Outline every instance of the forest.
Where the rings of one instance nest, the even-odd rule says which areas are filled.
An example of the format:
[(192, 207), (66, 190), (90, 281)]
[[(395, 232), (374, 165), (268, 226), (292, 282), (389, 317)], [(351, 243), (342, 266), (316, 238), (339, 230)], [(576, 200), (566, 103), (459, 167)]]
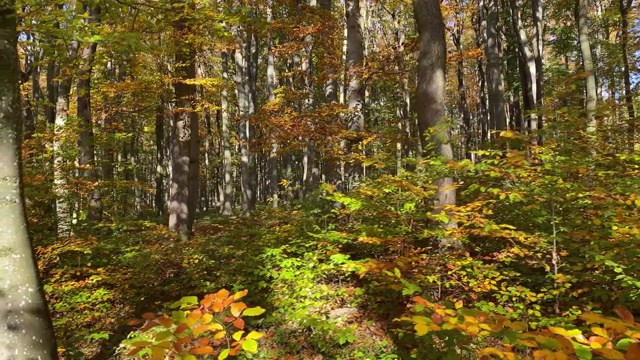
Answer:
[(640, 1), (627, 0), (0, 0), (0, 360), (213, 359), (343, 360), (442, 359), (640, 359), (640, 129)]

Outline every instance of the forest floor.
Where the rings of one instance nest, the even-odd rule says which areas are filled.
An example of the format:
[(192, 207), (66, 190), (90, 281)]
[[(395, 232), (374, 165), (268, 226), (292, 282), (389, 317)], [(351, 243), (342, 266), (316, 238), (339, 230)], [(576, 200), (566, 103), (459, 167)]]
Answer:
[(101, 226), (64, 241), (57, 241), (37, 247), (39, 263), (43, 276), (59, 345), (65, 359), (101, 359), (121, 358), (120, 342), (135, 328), (127, 323), (144, 312), (167, 312), (167, 304), (186, 296), (201, 296), (224, 288), (230, 291), (249, 290), (245, 302), (251, 306), (263, 306), (268, 312), (247, 326), (266, 332), (259, 353), (252, 358), (268, 359), (398, 359), (402, 345), (396, 344), (398, 324), (392, 321), (406, 310), (407, 297), (401, 295), (397, 282), (357, 275), (349, 258), (367, 256), (352, 248), (347, 255), (339, 244), (340, 233), (320, 228), (328, 225), (327, 220), (339, 221), (335, 214), (297, 209), (269, 209), (261, 209), (250, 217), (223, 217), (213, 214), (204, 214), (197, 222), (192, 240), (185, 243), (179, 242), (162, 226), (151, 222), (133, 221)]

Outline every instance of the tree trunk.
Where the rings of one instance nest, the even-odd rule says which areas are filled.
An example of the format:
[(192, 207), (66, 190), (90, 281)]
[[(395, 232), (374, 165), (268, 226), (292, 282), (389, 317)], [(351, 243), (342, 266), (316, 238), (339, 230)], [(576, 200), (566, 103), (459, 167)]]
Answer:
[(231, 151), (231, 139), (228, 106), (229, 101), (228, 96), (227, 85), (226, 83), (229, 78), (228, 69), (229, 65), (228, 54), (225, 50), (222, 54), (222, 76), (225, 82), (222, 89), (221, 96), (222, 126), (223, 160), (224, 186), (222, 209), (222, 215), (232, 215), (233, 211), (234, 198), (233, 173), (233, 161)]
[(171, 156), (172, 166), (169, 211), (169, 229), (178, 233), (181, 240), (190, 238), (194, 215), (193, 210), (193, 197), (198, 195), (189, 192), (192, 188), (191, 177), (195, 175), (189, 174), (197, 160), (192, 160), (192, 137), (197, 136), (192, 129), (197, 129), (196, 116), (193, 116), (193, 103), (196, 92), (196, 86), (185, 82), (195, 79), (195, 53), (191, 44), (185, 42), (185, 36), (189, 30), (185, 13), (185, 2), (174, 0), (172, 3), (177, 11), (181, 12), (173, 22), (173, 27), (176, 35), (175, 70), (174, 78), (178, 79), (174, 85), (176, 107), (174, 111), (173, 122), (171, 129)]
[[(327, 71), (327, 80), (325, 83), (324, 89), (325, 99), (327, 103), (338, 103), (338, 90), (337, 75), (335, 69), (331, 66)], [(326, 11), (329, 18), (331, 16), (332, 8), (332, 0), (319, 0), (318, 3), (320, 8)]]
[[(445, 121), (445, 104), (444, 100), (446, 64), (446, 49), (445, 28), (438, 0), (414, 0), (414, 14), (417, 26), (419, 38), (418, 73), (417, 83), (416, 102), (419, 134), (421, 141), (425, 141), (430, 128), (434, 130), (428, 141), (434, 144), (437, 154), (446, 160), (453, 160), (453, 153)], [(437, 181), (438, 188), (435, 203), (435, 211), (440, 212), (450, 205), (456, 205), (456, 194), (452, 178), (443, 178)], [(460, 246), (457, 242), (446, 237), (441, 240), (441, 244), (445, 246)], [(456, 228), (456, 223), (451, 220), (441, 225), (445, 228)]]
[(348, 129), (354, 132), (360, 132), (364, 131), (364, 88), (362, 84), (362, 68), (364, 57), (364, 50), (360, 20), (360, 11), (359, 0), (346, 0), (345, 7), (345, 14), (347, 30), (347, 43), (346, 60), (348, 84), (347, 96), (348, 102), (348, 107), (353, 113), (349, 120)]
[[(277, 208), (279, 204), (279, 186), (278, 151), (279, 145), (276, 139), (272, 137), (271, 142), (271, 147), (269, 155), (269, 167), (269, 194), (271, 198), (271, 203), (272, 207)], [(267, 85), (268, 99), (270, 102), (276, 100), (275, 92), (277, 85), (277, 79), (275, 59), (273, 39), (273, 35), (271, 29), (268, 31), (267, 44)], [(270, 23), (273, 21), (273, 4), (271, 0), (269, 0), (267, 7), (267, 22)]]
[(589, 32), (588, 15), (589, 9), (588, 0), (577, 0), (578, 2), (577, 16), (580, 49), (581, 51), (583, 67), (586, 79), (586, 99), (585, 103), (587, 126), (587, 132), (594, 132), (597, 126), (596, 121), (595, 114), (597, 103), (597, 95), (596, 82), (590, 42), (589, 41)]
[[(92, 221), (101, 221), (103, 208), (100, 192), (97, 186), (97, 180), (95, 154), (95, 146), (91, 108), (91, 80), (94, 58), (97, 48), (97, 42), (92, 42), (83, 49), (81, 56), (82, 63), (77, 84), (77, 115), (81, 123), (81, 130), (79, 138), (79, 145), (80, 151), (79, 164), (82, 176), (87, 183), (88, 187), (87, 206), (87, 218)], [(88, 20), (89, 23), (95, 22), (100, 13), (100, 7), (93, 9), (84, 4), (83, 8), (95, 19), (92, 21)]]
[(536, 62), (534, 52), (532, 51), (528, 37), (521, 20), (519, 6), (517, 0), (510, 0), (511, 14), (513, 30), (517, 37), (518, 51), (522, 67), (522, 87), (525, 110), (527, 118), (527, 129), (532, 132), (538, 130), (538, 123), (537, 125), (538, 115), (534, 112), (537, 110), (538, 98), (537, 100), (538, 91), (537, 87), (538, 79)]
[(163, 102), (160, 98), (156, 107), (155, 128), (156, 162), (155, 181), (155, 185), (154, 204), (156, 215), (162, 218), (164, 218), (166, 211), (164, 197), (165, 192), (164, 183), (165, 172), (164, 141), (165, 132), (164, 128), (165, 118), (165, 107)]
[(35, 359), (50, 360), (57, 359), (57, 351), (52, 326), (38, 276), (36, 264), (27, 230), (20, 172), (19, 145), (20, 113), (19, 72), (16, 29), (17, 19), (14, 2), (9, 0), (0, 2), (0, 140), (0, 208), (0, 231), (2, 238), (0, 245), (0, 330), (0, 359), (13, 359), (20, 360)]
[(633, 95), (631, 87), (631, 79), (628, 49), (629, 41), (629, 22), (628, 17), (633, 1), (634, 0), (619, 0), (619, 8), (621, 19), (621, 45), (623, 69), (624, 92), (625, 102), (627, 110), (627, 141), (631, 151), (633, 151), (637, 129), (637, 120), (635, 117), (635, 112), (633, 100)]
[[(544, 44), (543, 46), (544, 36), (543, 32), (544, 28), (542, 21), (543, 21), (543, 0), (532, 0), (533, 23), (534, 27), (533, 50), (536, 68), (536, 100), (537, 98), (536, 108), (540, 111), (543, 105), (544, 87), (543, 66)], [(543, 126), (543, 118), (542, 113), (539, 113), (537, 124), (540, 130)], [(541, 145), (542, 138), (538, 137), (538, 144)]]
[[(250, 163), (248, 143), (249, 123), (248, 118), (249, 104), (250, 100), (246, 85), (248, 73), (245, 52), (246, 45), (244, 39), (237, 39), (237, 46), (235, 52), (235, 79), (238, 103), (238, 117), (241, 119), (238, 130), (241, 161), (240, 165), (241, 181), (242, 205), (242, 211), (243, 215), (247, 215), (252, 210), (250, 205), (251, 193), (250, 174), (249, 176)], [(238, 29), (238, 37), (240, 37), (240, 29)]]
[[(56, 197), (57, 235), (63, 237), (72, 235), (71, 224), (71, 206), (69, 202), (67, 187), (67, 178), (69, 175), (67, 162), (64, 158), (63, 153), (63, 131), (66, 125), (69, 114), (69, 100), (71, 88), (71, 80), (70, 75), (65, 74), (65, 78), (59, 80), (58, 85), (55, 115), (55, 135), (53, 144), (54, 160), (54, 190)], [(78, 49), (78, 42), (73, 40), (67, 51), (70, 59), (76, 56)]]
[(462, 14), (458, 13), (456, 15), (457, 25), (455, 29), (452, 33), (452, 39), (456, 48), (457, 56), (456, 79), (457, 77), (458, 105), (459, 112), (462, 119), (464, 144), (464, 148), (465, 158), (471, 159), (472, 140), (471, 116), (467, 102), (467, 95), (464, 80), (464, 73), (463, 36), (463, 21)]
[(489, 131), (496, 130), (504, 130), (507, 128), (505, 108), (505, 101), (502, 70), (502, 63), (500, 54), (499, 39), (500, 35), (499, 28), (499, 15), (498, 0), (487, 0), (486, 5), (486, 35), (485, 54), (487, 61), (487, 75), (488, 89), (489, 111)]

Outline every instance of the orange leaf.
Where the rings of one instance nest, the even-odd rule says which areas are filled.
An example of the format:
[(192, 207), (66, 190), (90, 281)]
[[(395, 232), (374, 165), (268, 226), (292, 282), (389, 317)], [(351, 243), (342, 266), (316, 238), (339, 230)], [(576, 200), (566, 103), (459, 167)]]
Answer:
[(140, 316), (144, 319), (149, 320), (153, 320), (155, 318), (155, 314), (150, 312), (147, 312)]
[(187, 316), (186, 323), (190, 325), (192, 325), (196, 322), (202, 317), (202, 313), (199, 309), (195, 309)]
[(237, 318), (233, 323), (234, 326), (239, 329), (244, 329), (245, 323), (245, 321), (241, 318)]
[(190, 351), (191, 354), (196, 355), (209, 355), (214, 353), (214, 349), (210, 346), (205, 346), (203, 347), (195, 348)]
[(633, 314), (630, 312), (624, 307), (620, 305), (616, 305), (614, 308), (614, 312), (625, 322), (631, 324), (635, 323)]
[(232, 350), (231, 350), (229, 354), (233, 356), (238, 355), (236, 354), (240, 351), (241, 347), (241, 344), (236, 345)]
[(209, 327), (208, 325), (204, 324), (196, 327), (193, 331), (193, 335), (196, 337), (207, 331), (208, 331)]
[(429, 304), (429, 302), (425, 299), (419, 296), (415, 296), (413, 299), (414, 302), (419, 305), (427, 307)]
[(215, 295), (211, 294), (207, 294), (209, 295), (205, 295), (203, 299), (200, 302), (201, 305), (206, 308), (210, 307), (210, 306), (215, 300)]
[(625, 355), (625, 360), (633, 360), (640, 359), (640, 343), (635, 342), (637, 343), (634, 343), (630, 344)]
[(130, 321), (129, 319), (128, 325), (131, 326), (135, 326), (139, 325), (144, 321), (140, 319), (131, 319)]
[(197, 340), (197, 344), (202, 347), (207, 346), (209, 344), (210, 340), (209, 338), (205, 337), (204, 337)]
[(223, 301), (217, 300), (212, 304), (211, 309), (212, 311), (216, 313), (219, 313), (223, 311), (225, 307), (222, 302)]
[(237, 303), (233, 303), (230, 307), (231, 314), (236, 317), (239, 317), (241, 314), (243, 310), (247, 308), (247, 306), (245, 303), (241, 302), (235, 302)]
[(222, 301), (226, 300), (229, 296), (230, 295), (229, 291), (225, 289), (222, 289), (215, 294), (216, 298)]
[(156, 321), (166, 328), (168, 328), (172, 326), (173, 324), (173, 320), (170, 318), (166, 316), (159, 317), (161, 318), (156, 319)]

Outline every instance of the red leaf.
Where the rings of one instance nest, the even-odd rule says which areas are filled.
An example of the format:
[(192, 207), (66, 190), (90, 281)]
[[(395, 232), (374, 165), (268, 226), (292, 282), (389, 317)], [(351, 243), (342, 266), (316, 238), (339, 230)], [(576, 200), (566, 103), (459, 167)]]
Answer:
[(244, 329), (245, 323), (245, 321), (241, 318), (237, 318), (233, 323), (233, 325), (237, 328), (241, 330)]

